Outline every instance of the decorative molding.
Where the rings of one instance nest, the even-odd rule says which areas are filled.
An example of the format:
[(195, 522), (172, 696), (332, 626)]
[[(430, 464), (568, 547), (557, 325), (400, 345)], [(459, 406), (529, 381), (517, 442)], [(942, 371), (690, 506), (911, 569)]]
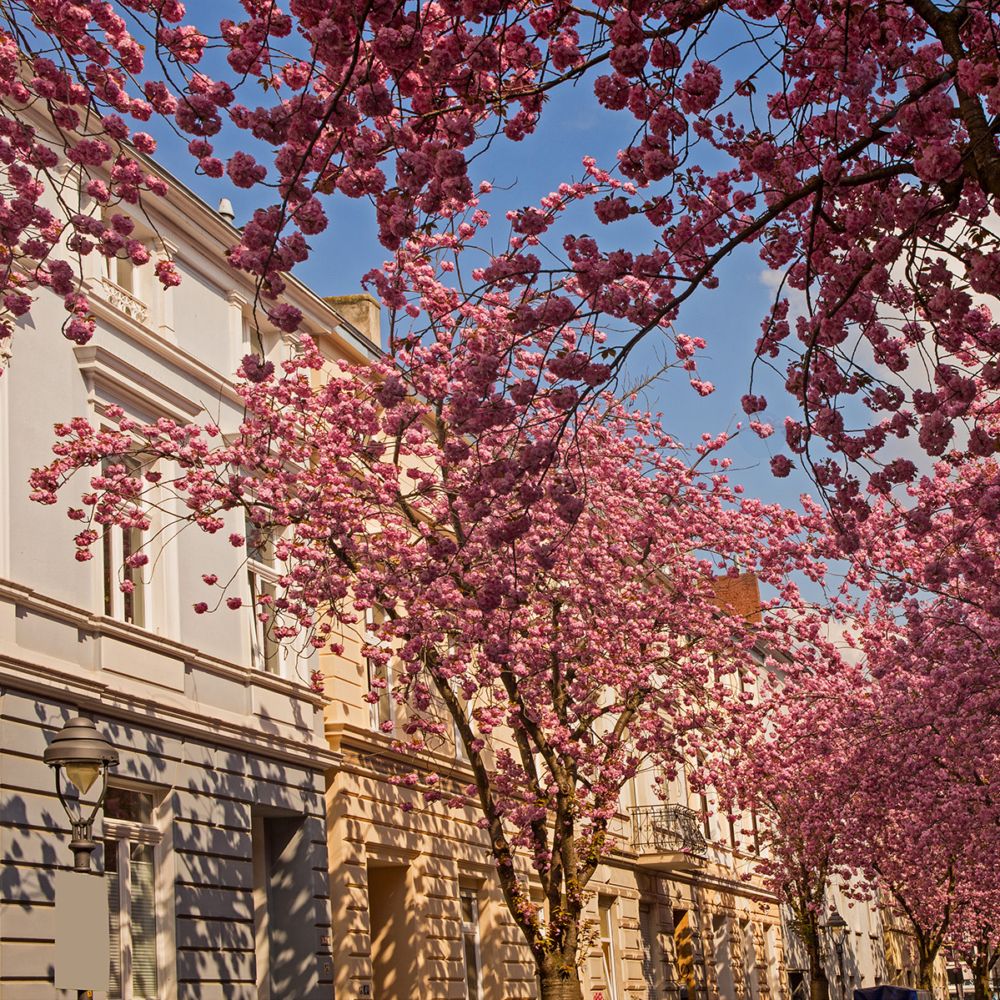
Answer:
[(147, 326), (149, 315), (148, 307), (133, 295), (108, 278), (102, 278), (100, 282), (104, 296), (112, 306), (142, 326)]
[(85, 380), (88, 392), (92, 396), (95, 407), (99, 412), (101, 400), (96, 399), (98, 390), (111, 390), (115, 396), (154, 416), (165, 415), (184, 424), (190, 422), (205, 410), (202, 405), (163, 384), (148, 374), (125, 361), (103, 346), (91, 343), (73, 348), (80, 371)]
[(0, 605), (4, 601), (22, 606), (74, 626), (84, 632), (99, 636), (106, 636), (177, 659), (228, 679), (281, 693), (321, 709), (326, 701), (324, 696), (312, 691), (303, 681), (284, 678), (211, 656), (197, 649), (101, 614), (92, 613), (57, 599), (45, 596), (32, 589), (5, 579), (0, 579)]
[[(224, 254), (241, 239), (241, 231), (197, 195), (180, 179), (165, 171), (161, 164), (132, 148), (129, 154), (142, 163), (145, 170), (167, 182), (169, 189), (165, 197), (146, 196), (142, 200), (140, 210), (161, 243), (178, 264), (196, 271), (221, 290), (238, 281), (245, 290), (236, 293), (244, 296), (249, 304), (255, 297), (256, 291), (251, 276), (237, 271), (227, 265)], [(343, 315), (299, 279), (289, 273), (283, 298), (302, 309), (310, 328), (320, 331), (322, 339), (335, 341), (339, 350), (355, 361), (381, 357), (384, 352), (350, 324)], [(23, 115), (38, 131), (42, 138), (58, 146), (59, 138), (43, 107), (32, 106), (22, 109)], [(77, 167), (61, 161), (68, 175)], [(92, 300), (92, 305), (99, 306), (101, 302)], [(94, 176), (101, 176), (101, 170), (96, 170)], [(194, 250), (193, 254), (187, 253), (188, 246)], [(174, 230), (164, 235), (163, 229)]]
[[(236, 391), (232, 381), (173, 343), (167, 341), (136, 321), (113, 308), (99, 297), (92, 296), (90, 302), (93, 316), (110, 324), (119, 332), (162, 359), (163, 363), (191, 377), (201, 385), (209, 389), (213, 398), (223, 398), (242, 407), (243, 401)], [(85, 291), (92, 292), (95, 284), (88, 281)]]

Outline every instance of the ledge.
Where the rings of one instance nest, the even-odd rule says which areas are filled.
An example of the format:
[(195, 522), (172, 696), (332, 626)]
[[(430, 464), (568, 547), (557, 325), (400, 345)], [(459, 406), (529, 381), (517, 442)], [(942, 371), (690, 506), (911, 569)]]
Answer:
[[(223, 709), (213, 715), (211, 707), (166, 691), (161, 697), (143, 692), (123, 693), (111, 681), (79, 664), (4, 641), (0, 659), (0, 678), (11, 687), (72, 701), (76, 704), (182, 734), (268, 755), (309, 767), (328, 768), (336, 765), (342, 756), (325, 745), (315, 726), (305, 729), (287, 725), (288, 732), (264, 733), (258, 717), (249, 712), (233, 712)], [(194, 648), (101, 615), (95, 615), (10, 581), (0, 580), (0, 601), (21, 606), (99, 638), (108, 637), (175, 660), (185, 665), (228, 679), (246, 688), (270, 691), (300, 705), (308, 713), (322, 713), (326, 699), (301, 683), (209, 656)]]

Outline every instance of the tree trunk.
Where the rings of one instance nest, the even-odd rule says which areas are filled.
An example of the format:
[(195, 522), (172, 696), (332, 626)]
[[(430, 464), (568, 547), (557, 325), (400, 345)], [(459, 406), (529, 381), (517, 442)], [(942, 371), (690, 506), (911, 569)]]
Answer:
[(578, 978), (568, 979), (557, 977), (541, 978), (541, 1000), (583, 1000), (582, 986)]
[(978, 962), (973, 969), (973, 978), (974, 1000), (990, 1000), (991, 994), (990, 971), (989, 967), (983, 968)]
[(544, 963), (539, 963), (538, 972), (540, 987), (540, 1000), (583, 1000), (583, 992), (578, 970), (574, 959), (569, 960), (557, 955), (549, 955)]
[(917, 985), (918, 989), (933, 991), (933, 971), (936, 954), (936, 949), (930, 954), (921, 948), (919, 956), (918, 969), (918, 981)]
[(982, 940), (976, 946), (963, 956), (971, 971), (973, 979), (974, 1000), (990, 1000), (992, 995), (991, 978), (991, 971), (996, 961), (996, 953), (990, 946), (988, 940)]
[(818, 972), (811, 973), (810, 980), (810, 1000), (830, 1000), (829, 982), (821, 967)]
[(824, 966), (819, 939), (818, 929), (814, 926), (807, 925), (802, 928), (801, 935), (805, 943), (810, 965), (810, 1000), (830, 1000), (830, 994), (829, 983)]

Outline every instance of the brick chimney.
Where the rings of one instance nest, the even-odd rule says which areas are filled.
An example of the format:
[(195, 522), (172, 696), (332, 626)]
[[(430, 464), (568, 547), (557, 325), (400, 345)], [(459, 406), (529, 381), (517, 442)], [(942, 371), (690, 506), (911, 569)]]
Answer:
[(748, 572), (735, 576), (726, 576), (716, 577), (713, 581), (718, 606), (728, 612), (737, 614), (752, 622), (758, 622), (762, 620), (759, 584), (755, 573)]
[(324, 301), (334, 309), (350, 324), (377, 346), (381, 346), (380, 331), (380, 304), (374, 297), (366, 293), (324, 297)]

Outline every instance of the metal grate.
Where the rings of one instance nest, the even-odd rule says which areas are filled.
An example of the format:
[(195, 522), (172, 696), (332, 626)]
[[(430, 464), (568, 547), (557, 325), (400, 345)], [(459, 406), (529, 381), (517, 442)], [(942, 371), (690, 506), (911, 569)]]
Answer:
[(659, 854), (682, 852), (700, 858), (707, 857), (708, 845), (703, 835), (698, 814), (688, 807), (676, 804), (655, 806), (635, 807), (631, 809), (633, 847), (640, 854)]

